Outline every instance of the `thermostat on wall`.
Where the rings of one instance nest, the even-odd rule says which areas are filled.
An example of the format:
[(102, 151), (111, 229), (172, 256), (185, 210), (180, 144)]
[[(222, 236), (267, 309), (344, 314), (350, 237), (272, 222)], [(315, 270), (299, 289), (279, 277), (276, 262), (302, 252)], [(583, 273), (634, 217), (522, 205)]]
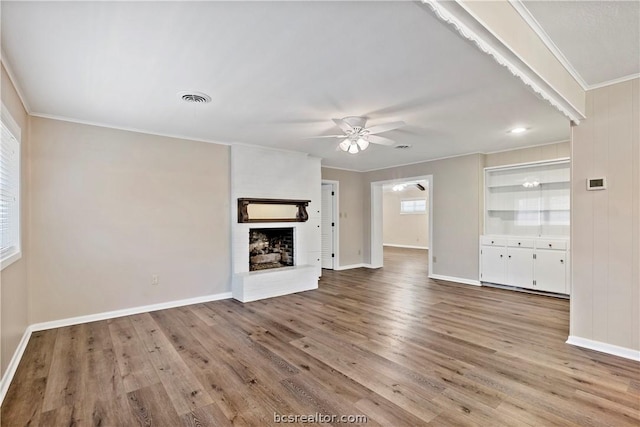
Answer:
[(587, 181), (587, 190), (591, 191), (596, 190), (602, 190), (606, 189), (606, 177), (600, 177), (598, 178), (588, 178)]

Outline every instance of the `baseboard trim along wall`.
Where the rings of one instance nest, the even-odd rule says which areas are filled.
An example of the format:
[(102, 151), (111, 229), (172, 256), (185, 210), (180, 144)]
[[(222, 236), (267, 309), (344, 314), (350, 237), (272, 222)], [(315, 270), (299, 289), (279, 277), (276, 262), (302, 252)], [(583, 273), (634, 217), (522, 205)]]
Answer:
[(333, 269), (336, 271), (346, 270), (358, 268), (367, 268), (374, 269), (382, 267), (383, 266), (374, 266), (370, 264), (364, 263), (361, 263), (357, 264), (353, 264), (349, 265), (339, 266)]
[(11, 382), (26, 348), (32, 333), (39, 331), (93, 322), (137, 314), (190, 305), (233, 298), (231, 292), (224, 292), (222, 293), (166, 302), (94, 314), (33, 324), (27, 327), (17, 348), (0, 382), (0, 405), (2, 404)]
[(592, 340), (575, 336), (569, 336), (566, 343), (571, 345), (588, 349), (620, 357), (637, 361), (640, 361), (640, 351)]
[(447, 281), (464, 284), (469, 285), (478, 286), (482, 286), (480, 282), (477, 280), (468, 279), (456, 277), (442, 275), (432, 274), (428, 274), (430, 279)]
[(427, 250), (430, 249), (426, 246), (419, 246), (407, 245), (393, 244), (387, 243), (383, 243), (383, 246), (392, 247), (402, 248), (413, 249), (418, 249)]
[(17, 370), (19, 364), (25, 351), (32, 333), (30, 325), (25, 331), (14, 353), (0, 382), (0, 405), (1, 405), (8, 390), (10, 384)]

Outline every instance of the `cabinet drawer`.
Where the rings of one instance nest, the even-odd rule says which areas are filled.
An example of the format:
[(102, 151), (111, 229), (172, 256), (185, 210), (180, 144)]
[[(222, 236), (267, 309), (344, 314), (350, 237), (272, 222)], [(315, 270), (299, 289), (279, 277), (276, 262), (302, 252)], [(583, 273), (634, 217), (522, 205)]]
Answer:
[(512, 239), (508, 239), (507, 245), (510, 247), (533, 248), (534, 246), (534, 240), (532, 239), (514, 239), (510, 238)]
[(547, 239), (539, 239), (536, 243), (536, 248), (539, 249), (567, 250), (567, 240)]
[(507, 239), (503, 237), (487, 236), (481, 236), (481, 244), (487, 246), (504, 246), (506, 245), (506, 241)]

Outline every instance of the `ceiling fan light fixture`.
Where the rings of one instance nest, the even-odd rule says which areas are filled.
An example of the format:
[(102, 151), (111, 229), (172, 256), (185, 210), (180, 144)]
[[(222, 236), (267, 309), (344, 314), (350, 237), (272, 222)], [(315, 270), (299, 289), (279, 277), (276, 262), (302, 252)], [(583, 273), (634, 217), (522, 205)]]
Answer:
[(359, 150), (357, 143), (353, 142), (349, 145), (348, 152), (351, 154), (356, 154), (360, 151)]
[(343, 151), (347, 152), (349, 150), (350, 146), (350, 142), (348, 139), (344, 139), (339, 145), (339, 148)]
[(357, 144), (360, 149), (362, 151), (368, 148), (369, 144), (370, 143), (366, 140), (362, 138), (360, 138), (357, 140)]
[(509, 133), (514, 134), (518, 134), (526, 132), (528, 129), (524, 127), (517, 127), (510, 130)]

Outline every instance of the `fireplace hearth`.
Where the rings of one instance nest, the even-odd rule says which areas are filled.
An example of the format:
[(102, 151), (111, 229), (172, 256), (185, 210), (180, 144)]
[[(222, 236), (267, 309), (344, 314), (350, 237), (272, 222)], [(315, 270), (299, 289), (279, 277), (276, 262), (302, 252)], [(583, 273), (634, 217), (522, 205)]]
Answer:
[(294, 244), (293, 227), (288, 228), (251, 228), (249, 231), (249, 271), (256, 271), (293, 266), (294, 264)]

